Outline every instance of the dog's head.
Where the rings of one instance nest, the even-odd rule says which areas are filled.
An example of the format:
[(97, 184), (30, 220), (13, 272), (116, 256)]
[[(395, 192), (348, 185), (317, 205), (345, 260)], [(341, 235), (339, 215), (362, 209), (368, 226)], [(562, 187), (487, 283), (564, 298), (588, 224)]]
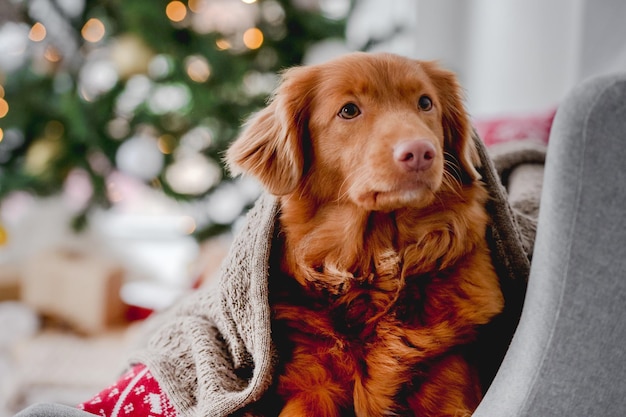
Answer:
[(454, 74), (439, 67), (436, 63), (417, 61), (390, 54), (354, 53), (324, 64), (289, 69), (284, 73), (282, 82), (268, 105), (249, 120), (240, 136), (228, 150), (226, 160), (233, 174), (247, 173), (257, 177), (268, 191), (276, 195), (288, 195), (296, 192), (299, 197), (311, 198), (320, 203), (327, 201), (350, 202), (366, 209), (388, 211), (403, 207), (422, 207), (431, 203), (442, 190), (450, 190), (478, 179), (479, 175), (475, 168), (480, 162), (472, 140), (470, 123), (462, 102), (462, 92)]

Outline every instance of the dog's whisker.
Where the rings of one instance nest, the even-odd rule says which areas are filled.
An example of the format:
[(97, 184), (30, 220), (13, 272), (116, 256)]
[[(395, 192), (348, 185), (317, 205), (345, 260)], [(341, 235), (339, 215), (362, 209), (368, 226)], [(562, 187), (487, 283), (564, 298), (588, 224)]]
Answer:
[(453, 177), (449, 174), (444, 174), (443, 181), (446, 185), (445, 189), (447, 193), (451, 194), (458, 198), (462, 198), (462, 186), (457, 179)]
[(462, 175), (460, 167), (458, 160), (455, 155), (451, 153), (446, 151), (445, 153), (444, 151), (444, 157), (445, 155), (444, 162), (445, 166), (448, 167), (450, 172), (461, 181), (462, 179)]
[(443, 181), (447, 184), (449, 189), (456, 195), (458, 196), (463, 187), (462, 182), (462, 175), (461, 170), (459, 166), (456, 162), (456, 158), (448, 152), (446, 152), (446, 157), (444, 160), (444, 164), (445, 168), (443, 174)]
[(445, 169), (443, 173), (444, 178), (442, 178), (446, 181), (448, 181), (450, 186), (454, 185), (455, 187), (456, 188), (461, 189), (462, 187), (462, 183), (458, 175), (454, 175), (459, 171), (455, 171), (454, 173), (447, 169)]
[[(357, 176), (360, 173), (357, 171), (351, 171), (342, 182), (338, 189), (337, 198), (335, 199), (335, 203), (339, 202), (340, 201), (350, 194), (350, 193), (355, 185), (351, 181), (353, 177)], [(342, 193), (342, 190), (346, 184), (350, 183), (348, 184), (350, 184), (348, 188), (344, 191)]]

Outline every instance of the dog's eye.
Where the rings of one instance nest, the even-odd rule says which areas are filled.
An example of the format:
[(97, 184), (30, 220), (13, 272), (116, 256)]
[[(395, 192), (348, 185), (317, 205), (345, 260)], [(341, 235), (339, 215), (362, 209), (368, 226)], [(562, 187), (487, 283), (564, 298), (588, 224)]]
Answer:
[(418, 100), (418, 104), (419, 108), (423, 111), (427, 111), (431, 110), (433, 105), (432, 101), (430, 97), (426, 95), (422, 95)]
[(338, 114), (338, 116), (339, 116), (345, 119), (351, 119), (356, 117), (361, 114), (361, 112), (359, 108), (356, 104), (352, 103), (348, 103), (343, 106)]

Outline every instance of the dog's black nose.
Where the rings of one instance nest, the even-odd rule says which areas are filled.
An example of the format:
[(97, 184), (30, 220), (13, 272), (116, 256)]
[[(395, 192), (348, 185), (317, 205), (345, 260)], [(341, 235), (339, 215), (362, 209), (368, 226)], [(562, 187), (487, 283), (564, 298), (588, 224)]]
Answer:
[(411, 140), (398, 143), (394, 148), (394, 152), (393, 155), (394, 159), (399, 166), (408, 171), (424, 171), (430, 168), (436, 156), (437, 151), (434, 145), (430, 141), (423, 139), (418, 140)]

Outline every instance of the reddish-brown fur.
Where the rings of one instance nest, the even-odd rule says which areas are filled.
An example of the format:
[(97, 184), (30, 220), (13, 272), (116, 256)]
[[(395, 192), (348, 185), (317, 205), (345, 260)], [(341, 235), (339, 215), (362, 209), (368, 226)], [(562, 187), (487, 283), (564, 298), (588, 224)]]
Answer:
[[(285, 404), (280, 416), (382, 416), (386, 415), (457, 416), (470, 415), (482, 396), (474, 368), (465, 359), (463, 347), (473, 340), (478, 326), (486, 323), (502, 310), (503, 300), (484, 237), (488, 218), (484, 206), (488, 197), (475, 168), (480, 162), (471, 138), (470, 125), (455, 76), (432, 62), (420, 62), (393, 55), (354, 53), (322, 65), (289, 69), (270, 104), (250, 120), (239, 139), (230, 147), (226, 159), (235, 173), (245, 172), (257, 177), (270, 192), (280, 197), (281, 263), (282, 276), (272, 281), (272, 302), (278, 343), (290, 347), (276, 387)], [(393, 150), (400, 142), (417, 139), (429, 141), (437, 151), (430, 168), (418, 172), (402, 170), (393, 159)], [(355, 103), (362, 113), (348, 120), (337, 115), (346, 103)], [(432, 100), (432, 108), (421, 108), (417, 101), (426, 94)]]

